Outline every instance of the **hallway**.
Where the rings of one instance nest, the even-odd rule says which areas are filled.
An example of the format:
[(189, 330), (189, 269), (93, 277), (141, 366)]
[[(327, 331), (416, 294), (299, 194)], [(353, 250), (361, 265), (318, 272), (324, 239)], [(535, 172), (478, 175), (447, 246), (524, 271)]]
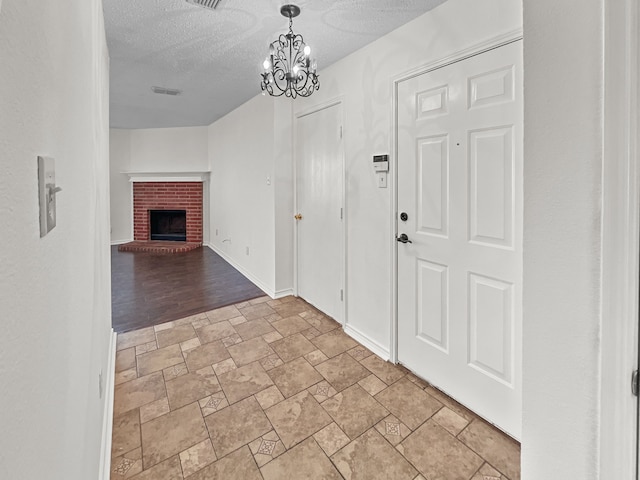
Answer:
[(118, 336), (111, 479), (159, 480), (252, 479), (365, 479), (520, 480), (520, 448), (517, 443), (403, 368), (383, 361), (341, 331), (339, 324), (298, 298), (291, 297), (275, 300), (260, 298)]

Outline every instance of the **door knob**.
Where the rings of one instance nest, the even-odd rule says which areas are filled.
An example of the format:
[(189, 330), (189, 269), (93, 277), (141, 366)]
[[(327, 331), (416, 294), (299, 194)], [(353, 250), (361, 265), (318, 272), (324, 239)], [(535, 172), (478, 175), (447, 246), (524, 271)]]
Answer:
[(293, 217), (297, 220), (301, 220), (302, 219), (302, 215), (301, 214), (297, 214)]
[(407, 238), (409, 237), (405, 234), (403, 233), (398, 236), (396, 236), (396, 240), (401, 243), (412, 243), (412, 241)]

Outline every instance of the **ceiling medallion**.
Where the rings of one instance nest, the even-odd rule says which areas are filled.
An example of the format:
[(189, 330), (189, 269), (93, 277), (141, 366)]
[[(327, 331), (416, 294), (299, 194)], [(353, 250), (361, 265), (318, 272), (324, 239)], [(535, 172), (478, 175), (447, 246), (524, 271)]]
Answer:
[(289, 18), (289, 29), (288, 33), (280, 35), (278, 39), (271, 43), (269, 47), (269, 54), (263, 63), (264, 73), (261, 73), (262, 79), (261, 85), (262, 91), (276, 97), (283, 96), (294, 98), (298, 96), (309, 97), (314, 91), (319, 89), (316, 61), (310, 59), (311, 48), (305, 44), (302, 35), (293, 33), (292, 26), (292, 19), (300, 14), (299, 6), (289, 4), (281, 7), (280, 13), (284, 16)]

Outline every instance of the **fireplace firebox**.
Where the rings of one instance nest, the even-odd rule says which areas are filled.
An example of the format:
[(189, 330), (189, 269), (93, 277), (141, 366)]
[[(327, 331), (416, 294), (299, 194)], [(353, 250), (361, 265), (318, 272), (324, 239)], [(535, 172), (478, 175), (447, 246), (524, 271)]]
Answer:
[(187, 225), (186, 218), (186, 210), (149, 210), (150, 232), (150, 240), (180, 241), (186, 241), (186, 229)]

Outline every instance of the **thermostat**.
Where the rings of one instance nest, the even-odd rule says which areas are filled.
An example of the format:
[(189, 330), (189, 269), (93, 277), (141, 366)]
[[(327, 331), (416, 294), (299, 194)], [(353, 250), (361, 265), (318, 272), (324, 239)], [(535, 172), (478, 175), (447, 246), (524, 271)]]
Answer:
[(373, 157), (373, 161), (374, 171), (377, 172), (388, 172), (389, 168), (389, 166), (388, 155), (374, 155)]

